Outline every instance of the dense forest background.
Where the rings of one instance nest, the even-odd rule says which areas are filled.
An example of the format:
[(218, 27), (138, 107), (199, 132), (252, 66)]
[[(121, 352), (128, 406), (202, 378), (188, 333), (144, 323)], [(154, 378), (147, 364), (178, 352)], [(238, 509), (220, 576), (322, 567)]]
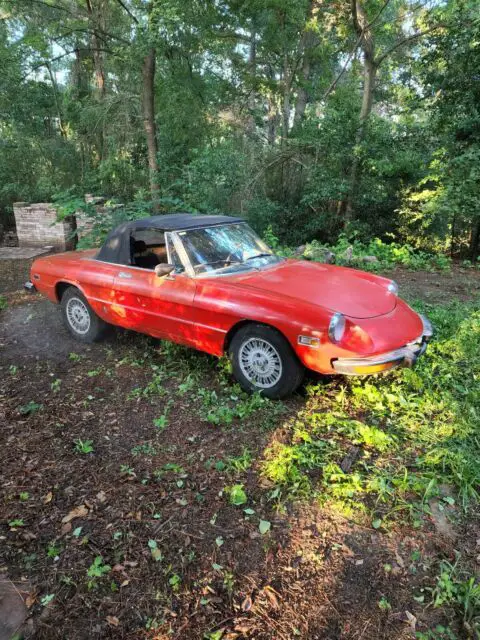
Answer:
[(12, 202), (56, 200), (65, 203), (89, 192), (128, 204), (128, 215), (177, 210), (241, 213), (261, 234), (270, 229), (283, 243), (298, 244), (310, 239), (334, 243), (340, 234), (365, 239), (375, 236), (397, 240), (425, 250), (478, 257), (480, 250), (480, 16), (477, 0), (150, 0), (0, 0), (0, 214), (2, 222), (11, 222)]

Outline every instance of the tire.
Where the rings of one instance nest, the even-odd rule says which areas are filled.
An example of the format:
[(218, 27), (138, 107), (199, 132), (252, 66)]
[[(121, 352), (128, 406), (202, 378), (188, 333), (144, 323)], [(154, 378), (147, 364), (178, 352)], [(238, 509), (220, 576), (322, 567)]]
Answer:
[(97, 316), (90, 306), (83, 294), (75, 287), (71, 286), (64, 291), (60, 302), (64, 324), (73, 337), (82, 342), (87, 343), (91, 343), (101, 340), (107, 333), (111, 325), (109, 325)]
[(232, 362), (233, 374), (243, 389), (249, 392), (259, 391), (265, 396), (272, 399), (279, 399), (291, 394), (298, 388), (304, 376), (304, 368), (286, 339), (276, 330), (268, 326), (254, 323), (242, 326), (234, 335), (229, 348), (229, 354)]

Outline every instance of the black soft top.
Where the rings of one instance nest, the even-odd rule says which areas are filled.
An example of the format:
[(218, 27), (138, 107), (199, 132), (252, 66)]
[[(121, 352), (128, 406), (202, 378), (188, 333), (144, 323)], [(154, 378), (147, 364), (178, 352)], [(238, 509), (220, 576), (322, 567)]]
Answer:
[(131, 242), (134, 231), (152, 229), (163, 231), (180, 231), (224, 224), (243, 222), (243, 218), (220, 215), (198, 215), (183, 213), (175, 213), (148, 217), (143, 219), (123, 223), (110, 232), (96, 257), (97, 260), (118, 264), (130, 265), (132, 259)]

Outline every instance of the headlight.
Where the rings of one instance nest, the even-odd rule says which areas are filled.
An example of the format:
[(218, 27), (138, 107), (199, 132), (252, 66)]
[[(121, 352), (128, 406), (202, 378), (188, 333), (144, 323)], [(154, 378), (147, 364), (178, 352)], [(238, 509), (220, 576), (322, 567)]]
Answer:
[(341, 313), (335, 313), (332, 317), (330, 322), (328, 331), (328, 335), (331, 341), (336, 343), (340, 342), (343, 337), (345, 330), (346, 323), (345, 318)]
[(398, 295), (398, 284), (394, 281), (392, 280), (389, 285), (388, 284), (387, 290), (394, 295)]

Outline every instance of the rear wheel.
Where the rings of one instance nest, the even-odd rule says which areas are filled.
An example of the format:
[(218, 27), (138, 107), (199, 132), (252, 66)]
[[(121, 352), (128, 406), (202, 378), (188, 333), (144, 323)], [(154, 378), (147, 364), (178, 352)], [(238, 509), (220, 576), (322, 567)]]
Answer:
[(103, 338), (108, 331), (110, 326), (95, 314), (83, 294), (76, 288), (72, 286), (66, 289), (61, 298), (61, 305), (64, 324), (72, 335), (78, 340), (87, 343), (95, 342)]
[(300, 384), (304, 375), (304, 368), (298, 360), (289, 343), (281, 334), (271, 327), (259, 324), (249, 324), (240, 328), (234, 336), (230, 345), (229, 351), (235, 377), (243, 388), (250, 392), (258, 391), (270, 398), (275, 399), (284, 397), (294, 392)]

